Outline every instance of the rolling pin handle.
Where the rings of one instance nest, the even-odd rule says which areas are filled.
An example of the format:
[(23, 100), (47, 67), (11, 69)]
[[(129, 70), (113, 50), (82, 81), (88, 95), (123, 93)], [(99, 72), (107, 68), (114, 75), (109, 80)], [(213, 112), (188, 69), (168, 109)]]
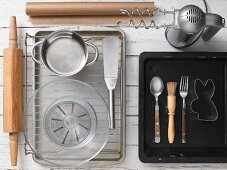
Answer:
[(18, 133), (9, 133), (10, 144), (10, 148), (11, 164), (12, 166), (16, 166), (17, 164), (18, 147)]

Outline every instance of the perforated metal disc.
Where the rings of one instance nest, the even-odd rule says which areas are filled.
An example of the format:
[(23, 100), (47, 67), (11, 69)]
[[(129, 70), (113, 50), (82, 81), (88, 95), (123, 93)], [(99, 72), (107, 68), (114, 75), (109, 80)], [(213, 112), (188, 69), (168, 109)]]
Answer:
[(47, 110), (44, 117), (44, 122), (46, 132), (50, 140), (56, 144), (62, 147), (81, 147), (87, 144), (91, 140), (94, 135), (96, 127), (96, 117), (94, 111), (90, 105), (85, 101), (81, 99), (67, 98), (63, 98), (58, 100), (51, 105)]

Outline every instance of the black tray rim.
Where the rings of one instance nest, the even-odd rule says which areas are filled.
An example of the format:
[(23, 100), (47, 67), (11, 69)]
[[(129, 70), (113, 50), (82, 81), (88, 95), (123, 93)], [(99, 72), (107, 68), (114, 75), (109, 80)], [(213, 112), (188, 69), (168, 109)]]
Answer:
[[(173, 157), (149, 157), (143, 152), (144, 148), (142, 144), (143, 142), (144, 144), (144, 135), (142, 135), (142, 131), (144, 130), (144, 126), (141, 126), (144, 120), (144, 107), (142, 107), (144, 102), (143, 99), (144, 91), (144, 87), (142, 86), (141, 85), (144, 80), (143, 73), (144, 75), (144, 70), (142, 66), (143, 66), (146, 59), (149, 58), (163, 58), (164, 55), (166, 60), (167, 59), (178, 59), (182, 60), (183, 58), (188, 59), (205, 60), (207, 59), (212, 60), (212, 59), (216, 60), (219, 58), (226, 60), (227, 60), (227, 52), (206, 52), (200, 51), (202, 52), (144, 52), (140, 54), (139, 59), (139, 88), (138, 92), (139, 92), (138, 96), (139, 96), (138, 100), (139, 108), (139, 124), (138, 128), (139, 132), (139, 136), (138, 140), (139, 144), (138, 150), (139, 154), (139, 160), (143, 163), (227, 163), (227, 157), (183, 157), (179, 158)], [(149, 54), (149, 57), (146, 56)], [(184, 55), (183, 57), (181, 56)]]

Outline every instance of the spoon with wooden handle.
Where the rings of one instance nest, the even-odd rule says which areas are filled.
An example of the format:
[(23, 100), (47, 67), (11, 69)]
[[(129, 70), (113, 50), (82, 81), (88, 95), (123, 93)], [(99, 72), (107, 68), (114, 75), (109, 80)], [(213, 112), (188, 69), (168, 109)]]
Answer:
[(19, 49), (17, 43), (17, 36), (16, 17), (12, 16), (10, 19), (9, 45), (9, 48), (4, 49), (3, 54), (3, 113), (4, 111), (3, 118), (3, 131), (9, 134), (10, 146), (11, 166), (17, 166), (18, 142), (18, 132), (21, 132), (23, 129), (22, 125), (23, 115), (22, 117), (23, 111), (23, 53), (22, 49)]
[(158, 100), (159, 94), (160, 96), (163, 91), (164, 87), (164, 86), (163, 82), (161, 78), (157, 76), (153, 77), (150, 83), (150, 89), (151, 93), (155, 96), (155, 128), (154, 126), (155, 130), (155, 143), (159, 143), (160, 141), (160, 121), (159, 116), (160, 118), (159, 111), (159, 105)]

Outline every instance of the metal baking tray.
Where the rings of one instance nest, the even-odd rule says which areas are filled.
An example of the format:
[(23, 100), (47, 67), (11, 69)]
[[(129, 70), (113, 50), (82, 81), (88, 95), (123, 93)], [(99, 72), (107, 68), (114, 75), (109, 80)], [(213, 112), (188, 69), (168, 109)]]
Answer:
[[(97, 46), (99, 51), (99, 58), (96, 64), (88, 67), (83, 68), (83, 70), (74, 76), (68, 77), (61, 77), (54, 75), (45, 68), (45, 66), (36, 63), (32, 60), (31, 55), (31, 48), (35, 42), (42, 40), (50, 33), (53, 31), (59, 30), (54, 26), (53, 29), (49, 28), (46, 30), (31, 33), (27, 32), (25, 41), (26, 49), (25, 63), (26, 71), (25, 82), (26, 80), (26, 104), (35, 91), (44, 85), (54, 80), (62, 78), (66, 79), (71, 78), (79, 80), (89, 84), (99, 92), (108, 104), (108, 91), (105, 84), (104, 79), (103, 65), (102, 46), (102, 39), (108, 36), (116, 36), (120, 38), (121, 42), (121, 52), (119, 60), (119, 71), (118, 80), (115, 93), (115, 100), (116, 118), (115, 116), (116, 128), (115, 133), (110, 135), (107, 143), (100, 153), (93, 159), (87, 163), (81, 166), (98, 166), (114, 164), (119, 163), (124, 160), (125, 154), (125, 37), (124, 32), (119, 29), (103, 27), (78, 27), (74, 28), (70, 27), (67, 27), (68, 30), (75, 31), (81, 35), (85, 40), (88, 40)], [(34, 138), (34, 142), (38, 142), (39, 135), (37, 134), (35, 129), (39, 126), (36, 122), (36, 116), (31, 117), (30, 113), (25, 113), (26, 125), (26, 133)], [(28, 139), (26, 140), (25, 149), (25, 154), (32, 154), (34, 161), (40, 164), (51, 165), (43, 160), (35, 154), (33, 149), (40, 149), (38, 148), (33, 148), (29, 147)], [(41, 52), (37, 50), (35, 52), (38, 58)]]
[[(227, 123), (227, 90), (226, 86), (227, 78), (227, 53), (215, 52), (183, 52), (179, 53), (169, 52), (149, 52), (140, 54), (139, 93), (139, 156), (141, 161), (145, 163), (208, 163), (227, 162), (227, 135), (226, 131)], [(198, 113), (193, 112), (191, 108), (191, 102), (198, 98), (197, 97), (194, 86), (194, 82), (199, 79), (204, 81), (208, 80), (212, 80), (215, 87), (215, 91), (212, 97), (212, 100), (216, 107), (218, 114), (218, 118), (212, 121), (203, 121), (198, 118)], [(176, 93), (175, 131), (175, 139), (173, 144), (168, 144), (168, 114), (166, 109), (167, 101), (167, 96), (166, 83), (170, 81), (176, 81), (178, 85)], [(160, 143), (154, 143), (154, 110), (155, 98), (150, 92), (149, 86), (153, 76), (161, 76), (165, 86), (163, 93), (159, 96), (160, 116), (160, 131), (161, 139)], [(189, 75), (189, 87), (188, 94), (186, 98), (186, 134), (187, 142), (182, 144), (181, 135), (182, 129), (181, 125), (182, 105), (182, 99), (179, 93), (180, 79), (182, 75)], [(207, 85), (203, 84), (201, 89), (205, 89)]]

